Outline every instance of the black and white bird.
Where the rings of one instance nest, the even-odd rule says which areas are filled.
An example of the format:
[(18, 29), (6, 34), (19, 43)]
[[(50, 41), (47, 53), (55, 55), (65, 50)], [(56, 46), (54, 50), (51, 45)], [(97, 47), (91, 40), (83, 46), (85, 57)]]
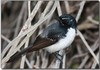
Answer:
[(8, 62), (12, 62), (13, 61), (17, 58), (21, 57), (23, 54), (39, 50), (40, 49), (44, 49), (49, 52), (52, 53), (56, 52), (70, 46), (74, 39), (77, 32), (77, 30), (76, 21), (74, 17), (69, 14), (64, 14), (60, 16), (59, 16), (56, 23), (54, 23), (49, 26), (45, 29), (44, 30), (40, 35), (38, 35), (33, 45), (33, 46), (28, 47), (20, 51), (19, 51), (12, 56), (8, 61)]

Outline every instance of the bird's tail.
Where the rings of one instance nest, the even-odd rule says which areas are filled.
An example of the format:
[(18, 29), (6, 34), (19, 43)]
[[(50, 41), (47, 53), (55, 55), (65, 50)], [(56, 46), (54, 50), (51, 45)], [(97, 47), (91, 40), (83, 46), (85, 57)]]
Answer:
[(7, 63), (15, 61), (19, 59), (20, 57), (21, 59), (21, 56), (28, 52), (28, 50), (32, 47), (27, 47), (29, 48), (26, 48), (22, 50), (17, 52), (12, 56), (10, 58), (7, 62)]

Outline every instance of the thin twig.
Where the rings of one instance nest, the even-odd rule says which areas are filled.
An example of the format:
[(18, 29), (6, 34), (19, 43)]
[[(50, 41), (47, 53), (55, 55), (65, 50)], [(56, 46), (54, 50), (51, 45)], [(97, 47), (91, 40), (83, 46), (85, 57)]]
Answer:
[(27, 65), (28, 65), (29, 68), (33, 68), (30, 64), (27, 58), (25, 60)]
[[(35, 7), (32, 11), (32, 12), (27, 20), (26, 19), (25, 25), (32, 22), (30, 21), (33, 19), (41, 5), (43, 1), (38, 1), (38, 2)], [(18, 36), (22, 34), (23, 30), (26, 30), (28, 28), (25, 26), (23, 26)]]
[(47, 53), (45, 50), (45, 52), (41, 51), (41, 55), (42, 61), (41, 68), (46, 68), (48, 64), (48, 57), (46, 57)]
[(82, 1), (80, 4), (80, 8), (77, 15), (76, 19), (77, 23), (81, 15), (83, 9), (86, 1)]
[(3, 35), (1, 33), (1, 38), (8, 42), (9, 44), (11, 41)]
[(93, 16), (88, 16), (88, 18), (87, 19), (93, 23), (99, 25), (99, 21), (94, 20), (92, 17)]
[(69, 15), (70, 12), (70, 6), (68, 1), (64, 1), (65, 5), (66, 11)]
[(36, 63), (35, 66), (36, 64), (39, 68), (40, 64), (40, 56), (38, 54), (36, 57)]
[(88, 49), (91, 54), (97, 62), (99, 65), (99, 62), (94, 53), (88, 44), (83, 36), (79, 30), (77, 30), (78, 32), (78, 34), (84, 43), (85, 45)]
[(51, 7), (53, 3), (53, 1), (49, 1), (43, 13), (42, 12), (42, 17), (41, 15), (40, 19), (44, 17), (47, 13)]
[(16, 37), (19, 31), (20, 25), (22, 18), (22, 16), (26, 7), (26, 2), (24, 2), (20, 12), (17, 19), (17, 21), (16, 25), (17, 23), (14, 34), (14, 39)]
[[(94, 61), (91, 67), (93, 69), (96, 67), (97, 63), (98, 62)], [(99, 51), (97, 54), (97, 58), (99, 59)]]
[(61, 16), (62, 14), (62, 12), (59, 1), (55, 1), (57, 2), (57, 7), (58, 15)]
[(48, 67), (49, 68), (56, 68), (55, 63), (55, 59), (53, 59), (51, 63)]
[[(26, 56), (27, 55), (23, 56), (21, 61), (20, 68), (24, 68)], [(28, 47), (29, 39), (30, 38), (28, 38), (25, 44), (25, 47), (23, 48), (27, 48)]]
[(65, 66), (66, 62), (66, 53), (64, 53), (63, 60), (62, 68), (65, 68), (66, 64)]
[[(90, 56), (88, 55), (86, 55), (82, 61), (82, 62), (79, 66), (78, 68), (83, 68), (83, 67), (86, 63)], [(98, 47), (100, 45), (97, 45), (99, 40), (98, 38), (96, 41), (91, 48), (92, 48), (93, 51), (94, 51), (98, 48), (93, 48), (94, 47)]]
[[(13, 49), (13, 51), (11, 53), (7, 54), (7, 56), (2, 59), (2, 64), (3, 64), (8, 61), (10, 57), (16, 53), (23, 45), (26, 41), (27, 41), (28, 37), (25, 37), (21, 43), (16, 47), (18, 48)], [(31, 31), (31, 34), (28, 34), (31, 36), (34, 32), (35, 31)]]
[[(21, 65), (20, 63), (20, 68), (24, 68), (26, 58), (26, 54), (23, 58), (22, 56)], [(27, 48), (28, 47), (29, 39), (30, 35), (29, 37), (27, 33), (27, 36), (28, 38), (25, 44), (25, 47), (23, 48)], [(29, 15), (29, 17), (31, 12), (30, 11), (30, 3), (32, 2), (28, 1), (28, 7)], [(27, 24), (27, 28), (28, 28), (32, 25), (31, 24), (32, 23)]]
[(31, 10), (31, 1), (28, 1), (28, 15), (29, 13), (28, 18), (30, 16)]
[(77, 46), (77, 50), (79, 54), (83, 54), (80, 46), (79, 45), (78, 43)]
[[(53, 3), (53, 1), (49, 1), (47, 5), (42, 14), (40, 18), (41, 19), (45, 16), (50, 9)], [(51, 16), (50, 14), (50, 18), (49, 16), (48, 20), (51, 19), (52, 14)], [(43, 31), (41, 30), (40, 32), (39, 30), (39, 34)], [(41, 25), (40, 28), (42, 27)]]
[[(11, 53), (2, 59), (2, 64), (3, 64), (8, 61), (11, 56), (17, 51), (15, 50), (19, 50), (19, 47), (15, 49), (11, 52), (13, 53)], [(22, 43), (21, 41), (21, 44), (18, 45), (21, 46), (25, 43), (26, 39), (24, 39)]]
[(69, 67), (70, 66), (75, 58), (78, 58), (83, 57), (87, 55), (87, 53), (82, 53), (84, 54), (79, 55), (81, 54), (77, 54), (72, 57), (68, 63)]
[(85, 58), (81, 61), (83, 61), (79, 66), (78, 68), (81, 69), (79, 68), (83, 68), (83, 67), (86, 63), (89, 58), (89, 55), (85, 56)]
[(14, 44), (16, 44), (16, 41), (19, 41), (19, 38), (17, 38), (15, 39), (9, 43), (3, 51), (2, 54), (2, 58), (3, 58), (8, 49)]
[(24, 68), (26, 57), (26, 55), (22, 57), (20, 65), (20, 68)]

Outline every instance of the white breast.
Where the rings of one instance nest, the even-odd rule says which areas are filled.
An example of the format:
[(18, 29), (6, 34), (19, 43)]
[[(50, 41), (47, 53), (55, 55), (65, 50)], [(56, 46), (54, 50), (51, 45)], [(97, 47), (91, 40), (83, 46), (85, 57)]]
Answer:
[(51, 53), (58, 51), (67, 47), (70, 46), (74, 39), (76, 34), (75, 31), (75, 29), (71, 28), (69, 29), (68, 30), (68, 31), (65, 38), (64, 38), (60, 40), (55, 44), (52, 45), (45, 48), (44, 49)]

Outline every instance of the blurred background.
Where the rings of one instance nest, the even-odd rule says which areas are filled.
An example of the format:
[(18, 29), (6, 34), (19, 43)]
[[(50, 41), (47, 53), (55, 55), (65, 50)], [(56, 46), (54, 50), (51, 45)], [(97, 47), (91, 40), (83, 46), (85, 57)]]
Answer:
[[(27, 60), (25, 60), (23, 64), (21, 62), (23, 61), (20, 59), (12, 63), (8, 63), (4, 64), (2, 68), (12, 68), (10, 69), (17, 68), (27, 68), (25, 69), (32, 68), (67, 68), (71, 69), (80, 68), (94, 68), (98, 69), (99, 67), (95, 60), (88, 50), (86, 46), (83, 42), (81, 38), (78, 36), (77, 35), (74, 41), (70, 47), (65, 49), (65, 55), (63, 55), (63, 64), (57, 63), (56, 60), (55, 56), (52, 54), (47, 53), (45, 50), (38, 50), (40, 51), (30, 53), (26, 55)], [(86, 41), (89, 45), (94, 53), (97, 57), (98, 60), (99, 56), (99, 2), (97, 1), (58, 1), (58, 7), (59, 5), (62, 13), (62, 14), (66, 13), (70, 14), (76, 18), (77, 22), (77, 27), (78, 29), (82, 34)], [(37, 5), (39, 1), (29, 1), (31, 2), (25, 1), (4, 1), (2, 0), (1, 7), (1, 47), (2, 53), (5, 52), (3, 55), (2, 59), (6, 56), (9, 51), (10, 47), (6, 46), (10, 43), (17, 37), (23, 26), (25, 26), (25, 23), (29, 16), (29, 14), (28, 3), (30, 6), (30, 11), (32, 12), (35, 8)], [(46, 16), (52, 9), (53, 14), (51, 14), (49, 19), (45, 21), (36, 29), (34, 33), (30, 36), (28, 45), (29, 45), (34, 42), (34, 40), (37, 35), (40, 31), (40, 30), (45, 28), (46, 27), (55, 19), (59, 16), (59, 11), (60, 13), (59, 7), (57, 8), (53, 11), (52, 8), (54, 7), (55, 3), (55, 1), (49, 3), (49, 1), (43, 1), (38, 5), (40, 5), (34, 17), (31, 21), (31, 25), (29, 26), (34, 26), (39, 20), (41, 15), (45, 9), (48, 5), (48, 3), (50, 4), (49, 7), (51, 7), (47, 11)], [(20, 43), (22, 42), (25, 37), (25, 36), (22, 38), (21, 38), (16, 46)], [(77, 17), (79, 13), (81, 13), (80, 17), (77, 20)], [(23, 49), (23, 45), (19, 48), (22, 49)], [(62, 67), (60, 66), (61, 64), (62, 66)], [(14, 42), (13, 45), (15, 44)], [(6, 47), (6, 52), (5, 50)], [(80, 9), (80, 12), (79, 11)], [(28, 24), (27, 25), (28, 27)]]

